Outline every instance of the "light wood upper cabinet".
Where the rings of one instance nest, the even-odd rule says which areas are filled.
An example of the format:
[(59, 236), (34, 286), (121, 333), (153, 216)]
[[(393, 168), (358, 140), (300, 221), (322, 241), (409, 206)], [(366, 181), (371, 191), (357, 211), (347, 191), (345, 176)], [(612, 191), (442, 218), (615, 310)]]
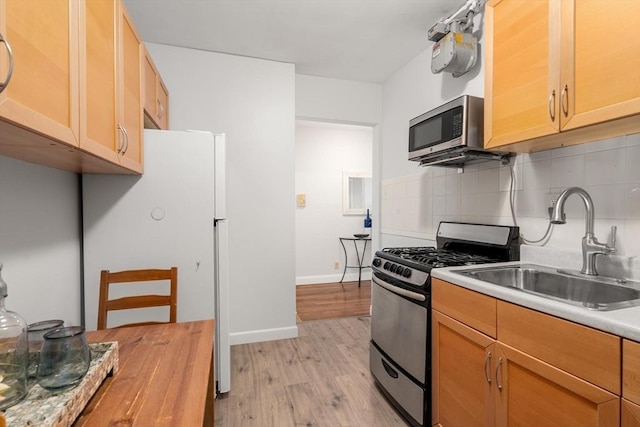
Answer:
[[(142, 44), (120, 0), (50, 0), (44, 1), (0, 0), (0, 83), (3, 87), (0, 93), (0, 154), (43, 165), (75, 172), (98, 173), (142, 173)], [(3, 84), (13, 68), (8, 84)]]
[[(7, 155), (15, 154), (25, 147), (38, 146), (38, 141), (30, 141), (23, 136), (28, 132), (50, 136), (59, 142), (50, 142), (58, 147), (58, 151), (66, 152), (79, 144), (78, 106), (78, 15), (77, 2), (66, 0), (54, 0), (39, 2), (35, 8), (34, 3), (21, 0), (0, 0), (0, 34), (7, 43), (0, 43), (0, 83), (5, 82), (13, 64), (13, 72), (10, 80), (0, 95), (0, 153)], [(29, 154), (30, 150), (25, 149), (22, 156), (13, 156), (32, 161), (35, 154)], [(10, 59), (9, 46), (12, 52)]]
[(81, 148), (93, 153), (114, 163), (119, 163), (118, 152), (123, 146), (122, 138), (117, 129), (118, 113), (116, 104), (117, 86), (116, 64), (117, 56), (116, 52), (117, 20), (118, 13), (117, 2), (111, 0), (91, 1), (86, 0), (80, 2), (81, 13), (80, 46), (81, 126)]
[(169, 96), (168, 91), (151, 57), (146, 49), (145, 50), (143, 65), (144, 71), (144, 101), (145, 127), (165, 130), (168, 129), (168, 120), (169, 108), (168, 104)]
[[(627, 116), (640, 114), (640, 2), (636, 0), (575, 0), (562, 2), (563, 31), (561, 87), (561, 94), (566, 90), (564, 105), (560, 105), (561, 130), (566, 130)], [(640, 123), (640, 117), (635, 117)]]
[(640, 21), (640, 2), (633, 0), (602, 1), (598, 0), (490, 0), (485, 7), (485, 147), (519, 151), (536, 151), (640, 131), (640, 26), (633, 24)]
[[(433, 296), (432, 329), (432, 366), (433, 424), (444, 427), (455, 426), (478, 426), (497, 427), (520, 426), (592, 427), (619, 426), (621, 417), (620, 391), (620, 339), (605, 333), (515, 305), (435, 279), (432, 284)], [(487, 325), (488, 318), (473, 307), (463, 313), (455, 307), (457, 302), (446, 297), (455, 294), (467, 301), (484, 301), (485, 307), (491, 307), (484, 299), (494, 300), (498, 308), (494, 319), (497, 340), (469, 325)], [(619, 390), (613, 393), (605, 388)], [(622, 419), (626, 416), (623, 408)]]
[(123, 5), (119, 0), (108, 0), (92, 1), (86, 0), (81, 3), (80, 11), (81, 25), (80, 35), (81, 41), (80, 61), (81, 89), (81, 137), (80, 144), (81, 148), (135, 172), (142, 172), (142, 97), (141, 58), (142, 44), (134, 29)]
[(120, 152), (120, 163), (129, 169), (142, 172), (143, 118), (143, 100), (142, 73), (143, 45), (141, 39), (138, 35), (132, 21), (122, 3), (119, 0), (120, 7), (119, 22), (120, 26), (119, 63), (118, 71), (119, 75), (119, 117), (118, 122), (123, 129), (125, 146)]

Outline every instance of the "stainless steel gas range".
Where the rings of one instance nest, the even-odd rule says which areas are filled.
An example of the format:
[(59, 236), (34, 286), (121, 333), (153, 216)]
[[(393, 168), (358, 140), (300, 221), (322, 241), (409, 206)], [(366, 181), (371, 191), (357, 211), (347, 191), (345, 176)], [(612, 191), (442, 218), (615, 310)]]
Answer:
[(372, 263), (372, 308), (370, 362), (370, 369), (378, 385), (389, 400), (413, 426), (431, 425), (431, 356), (430, 352), (431, 324), (431, 277), (430, 272), (433, 268), (519, 260), (519, 227), (487, 225), (452, 222), (440, 222), (436, 239), (437, 247), (386, 248), (376, 253)]

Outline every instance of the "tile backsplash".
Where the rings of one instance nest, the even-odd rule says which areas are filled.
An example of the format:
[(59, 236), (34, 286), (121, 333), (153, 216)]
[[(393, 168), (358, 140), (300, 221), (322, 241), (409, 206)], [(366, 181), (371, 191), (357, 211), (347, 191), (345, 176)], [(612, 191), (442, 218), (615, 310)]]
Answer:
[[(381, 233), (433, 240), (439, 223), (444, 220), (509, 225), (514, 223), (510, 201), (511, 187), (513, 187), (513, 213), (524, 237), (529, 240), (541, 239), (548, 226), (548, 208), (563, 190), (572, 186), (582, 187), (590, 194), (594, 202), (596, 222), (595, 233), (600, 241), (607, 241), (612, 224), (618, 227), (618, 253), (630, 256), (640, 256), (640, 133), (627, 136), (529, 154), (516, 154), (508, 165), (502, 165), (498, 162), (487, 162), (466, 166), (461, 174), (458, 169), (437, 167), (417, 168), (419, 174), (386, 180), (381, 183)], [(566, 203), (567, 224), (553, 227), (551, 236), (545, 244), (550, 247), (580, 250), (580, 239), (584, 232), (584, 205), (579, 197), (571, 196)]]

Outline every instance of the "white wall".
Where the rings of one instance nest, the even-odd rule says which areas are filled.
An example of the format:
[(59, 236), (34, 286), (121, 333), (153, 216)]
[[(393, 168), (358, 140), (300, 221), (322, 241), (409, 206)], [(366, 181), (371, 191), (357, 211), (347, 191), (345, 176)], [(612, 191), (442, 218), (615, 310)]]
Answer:
[(67, 325), (80, 325), (80, 248), (78, 178), (75, 174), (0, 156), (0, 262), (4, 263), (1, 275), (8, 285), (7, 309), (17, 312), (29, 323), (50, 319), (63, 319)]
[[(372, 128), (362, 126), (333, 124), (305, 121), (296, 121), (296, 173), (295, 184), (296, 194), (306, 194), (306, 207), (296, 207), (296, 284), (305, 284), (338, 282), (341, 278), (344, 266), (344, 252), (337, 237), (353, 237), (353, 233), (363, 233), (363, 216), (343, 215), (343, 171), (363, 172), (371, 176), (372, 166)], [(349, 241), (346, 247), (349, 265), (357, 265), (355, 250)], [(357, 280), (357, 269), (348, 269), (344, 281)], [(371, 255), (370, 243), (364, 258), (369, 259)], [(366, 278), (370, 277), (370, 270), (362, 270)], [(334, 269), (335, 261), (339, 262), (339, 270)], [(363, 248), (363, 242), (358, 242), (359, 251)]]
[(295, 78), (293, 65), (256, 59), (148, 43), (148, 47), (170, 93), (170, 126), (172, 130), (195, 129), (227, 133), (227, 187), (230, 247), (230, 327), (232, 344), (297, 336), (295, 313), (294, 190)]
[(381, 92), (382, 86), (377, 84), (311, 76), (296, 74), (296, 118), (304, 119), (320, 120), (330, 122), (359, 124), (372, 126), (378, 124), (381, 116), (382, 104)]
[[(510, 167), (502, 167), (497, 161), (468, 166), (462, 175), (451, 169), (434, 167), (422, 168), (407, 160), (408, 123), (410, 119), (462, 94), (484, 96), (484, 77), (481, 63), (471, 72), (457, 79), (448, 74), (433, 75), (430, 70), (430, 47), (386, 81), (383, 87), (383, 111), (381, 151), (382, 199), (382, 246), (398, 245), (405, 241), (414, 245), (422, 238), (432, 243), (439, 221), (446, 220), (506, 224), (513, 225), (509, 205)], [(640, 134), (630, 136), (531, 154), (522, 154), (512, 159), (515, 175), (515, 204), (516, 220), (526, 238), (533, 241), (543, 236), (548, 224), (547, 207), (553, 197), (569, 186), (585, 187), (594, 200), (596, 218), (595, 233), (602, 242), (607, 240), (611, 225), (618, 225), (618, 254), (638, 257), (640, 249)], [(555, 226), (548, 247), (580, 251), (581, 238), (584, 234), (584, 210), (578, 198), (567, 203), (567, 225)]]
[[(357, 124), (371, 126), (373, 130), (373, 142), (372, 149), (373, 207), (372, 212), (375, 218), (380, 211), (380, 206), (381, 152), (380, 147), (382, 112), (382, 85), (376, 84), (303, 75), (297, 74), (296, 79), (296, 118), (328, 122)], [(374, 220), (372, 226), (372, 238), (371, 247), (373, 251), (381, 247), (379, 240), (379, 221)]]

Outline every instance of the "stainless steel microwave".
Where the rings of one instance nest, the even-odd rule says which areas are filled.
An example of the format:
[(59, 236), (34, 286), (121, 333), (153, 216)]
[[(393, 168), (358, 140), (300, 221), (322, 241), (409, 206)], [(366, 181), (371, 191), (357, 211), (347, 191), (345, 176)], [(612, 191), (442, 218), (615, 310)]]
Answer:
[(483, 151), (484, 111), (484, 103), (482, 98), (464, 95), (419, 116), (410, 120), (408, 156), (409, 160), (418, 161), (425, 165), (442, 163), (456, 159), (463, 163), (467, 157)]

